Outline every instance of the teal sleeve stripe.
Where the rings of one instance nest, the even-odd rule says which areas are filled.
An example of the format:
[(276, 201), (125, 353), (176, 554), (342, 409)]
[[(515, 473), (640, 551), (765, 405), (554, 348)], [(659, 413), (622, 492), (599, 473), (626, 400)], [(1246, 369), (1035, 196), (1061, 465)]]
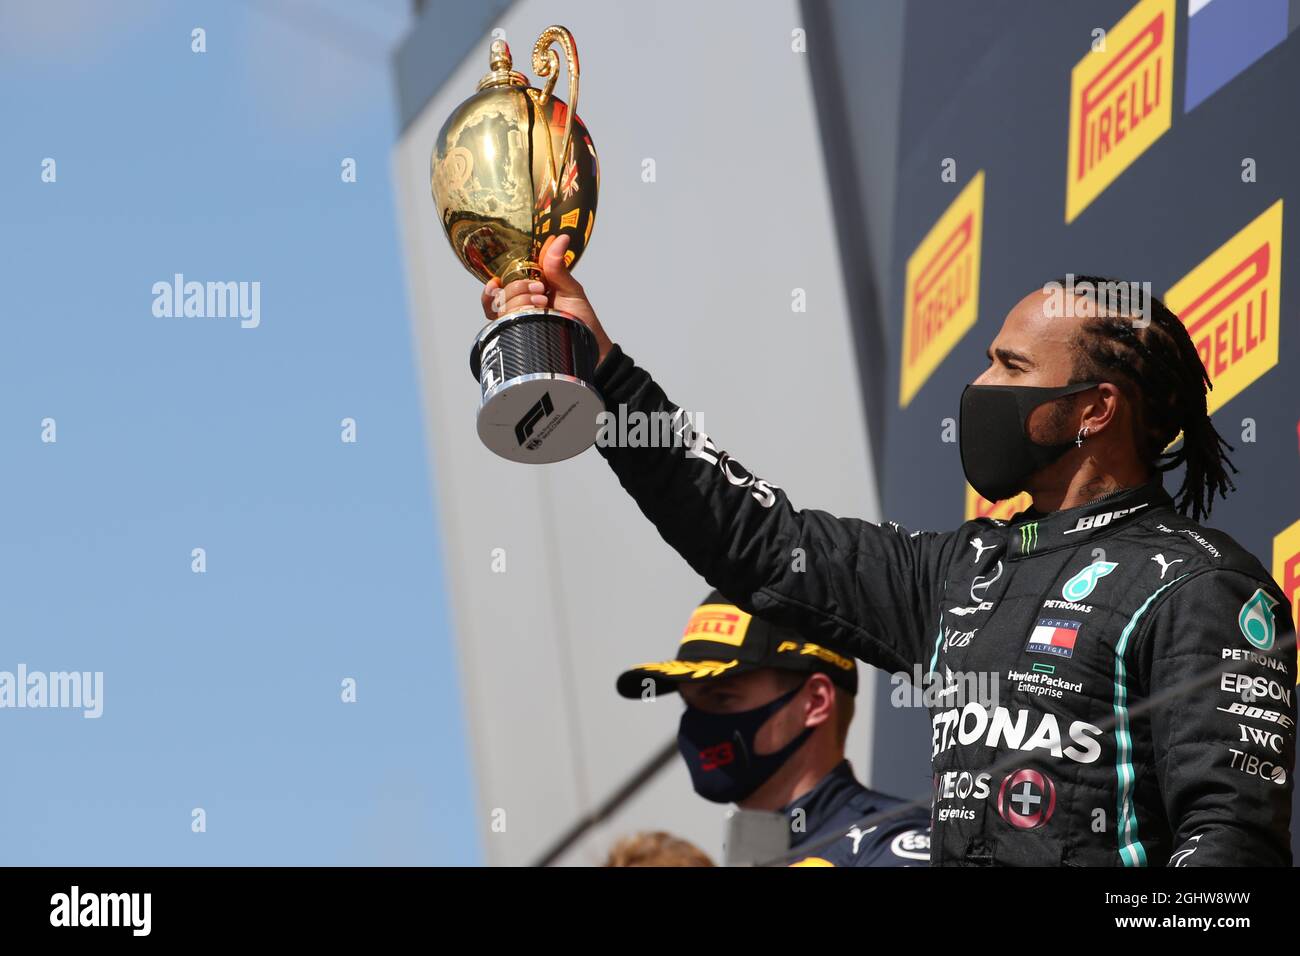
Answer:
[(1187, 575), (1185, 574), (1167, 583), (1151, 594), (1132, 616), (1123, 630), (1116, 646), (1115, 657), (1114, 708), (1116, 719), (1115, 739), (1116, 747), (1116, 769), (1118, 788), (1118, 810), (1117, 833), (1122, 864), (1127, 867), (1149, 865), (1146, 852), (1138, 836), (1138, 828), (1132, 797), (1135, 775), (1132, 759), (1132, 742), (1129, 727), (1128, 705), (1124, 657), (1131, 634), (1135, 631), (1142, 616), (1157, 596)]
[(941, 612), (939, 623), (938, 632), (928, 670), (928, 673), (934, 673), (937, 665), (937, 660), (942, 643), (944, 631), (943, 620), (943, 616)]

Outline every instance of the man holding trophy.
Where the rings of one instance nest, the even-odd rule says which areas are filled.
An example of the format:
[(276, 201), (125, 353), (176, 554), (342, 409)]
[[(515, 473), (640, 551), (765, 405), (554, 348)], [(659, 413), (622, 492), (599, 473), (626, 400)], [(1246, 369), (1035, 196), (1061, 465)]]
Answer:
[[(1295, 759), (1296, 645), (1288, 600), (1258, 561), (1228, 536), (1198, 523), (1232, 486), (1225, 446), (1207, 415), (1205, 368), (1182, 322), (1153, 296), (1117, 305), (1091, 292), (1108, 279), (1075, 282), (1063, 311), (1045, 286), (1014, 304), (988, 350), (989, 366), (961, 395), (960, 452), (966, 480), (990, 501), (1028, 492), (1033, 506), (1008, 520), (976, 519), (949, 533), (917, 532), (795, 507), (779, 487), (755, 478), (705, 435), (677, 447), (600, 447), (600, 453), (661, 535), (702, 577), (744, 610), (892, 672), (918, 673), (942, 687), (930, 709), (933, 771), (932, 865), (1291, 865), (1290, 821)], [(491, 180), (509, 186), (540, 167), (523, 253), (509, 251), (508, 202), (473, 216), (440, 200), (440, 211), (458, 255), (483, 280), (484, 329), (470, 362), (483, 391), (478, 432), (494, 451), (520, 461), (552, 461), (581, 451), (595, 440), (597, 413), (606, 407), (669, 417), (680, 411), (655, 381), (610, 340), (570, 268), (590, 235), (595, 194), (585, 212), (557, 205), (567, 164), (592, 146), (584, 131), (576, 142), (548, 87), (542, 95), (518, 94), (516, 130), (533, 130), (544, 142), (498, 130), (479, 143), (520, 143), (518, 166)], [(449, 151), (471, 139), (445, 127), (434, 154), (435, 198), (492, 179), (492, 149), (448, 172)], [(1005, 690), (997, 700), (964, 699), (952, 675), (997, 674)], [(495, 49), (489, 88), (518, 92), (504, 57)], [(540, 40), (533, 59), (538, 75), (554, 75), (555, 57)], [(1163, 488), (1162, 474), (1183, 465), (1186, 473), (1175, 499)], [(576, 99), (576, 52), (553, 27), (542, 39), (563, 41)], [(559, 163), (545, 164), (557, 134)]]

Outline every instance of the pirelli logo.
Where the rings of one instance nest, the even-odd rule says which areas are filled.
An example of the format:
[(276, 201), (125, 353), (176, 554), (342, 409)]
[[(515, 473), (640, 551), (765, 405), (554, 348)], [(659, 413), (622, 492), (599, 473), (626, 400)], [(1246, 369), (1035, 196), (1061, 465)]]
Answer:
[(968, 183), (911, 254), (906, 265), (903, 333), (900, 375), (900, 407), (906, 407), (928, 378), (977, 319), (978, 309), (984, 187), (984, 173), (981, 169)]
[[(1292, 623), (1300, 621), (1300, 521), (1297, 521), (1275, 537), (1273, 541), (1272, 575), (1290, 602)], [(1300, 655), (1296, 661), (1300, 666)]]
[(743, 642), (752, 617), (733, 605), (717, 604), (706, 604), (698, 607), (689, 620), (680, 643), (685, 643), (696, 640), (703, 640), (740, 647)]
[(1029, 508), (1032, 504), (1032, 499), (1027, 493), (1022, 492), (1011, 498), (996, 502), (991, 502), (979, 495), (968, 483), (965, 490), (965, 520), (973, 520), (979, 518), (988, 518), (1006, 521), (1016, 514)]
[(1183, 321), (1209, 374), (1213, 387), (1208, 396), (1208, 412), (1215, 412), (1279, 362), (1279, 318), (1283, 203), (1280, 199), (1175, 284), (1165, 296), (1166, 305)]
[(1175, 0), (1142, 0), (1106, 33), (1104, 49), (1092, 50), (1072, 68), (1065, 219), (1069, 224), (1171, 126), (1172, 111)]

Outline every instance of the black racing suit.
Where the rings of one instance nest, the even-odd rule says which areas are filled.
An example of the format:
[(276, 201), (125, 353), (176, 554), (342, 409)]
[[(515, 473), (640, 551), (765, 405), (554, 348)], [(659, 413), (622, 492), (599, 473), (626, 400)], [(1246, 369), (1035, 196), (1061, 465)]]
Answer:
[(789, 856), (791, 866), (879, 867), (927, 866), (929, 856), (929, 823), (924, 810), (862, 786), (855, 777), (848, 761), (844, 759), (810, 790), (780, 810), (791, 820), (792, 850)]
[[(925, 705), (932, 719), (932, 865), (1288, 865), (1295, 748), (1296, 650), (1289, 604), (1260, 563), (1224, 534), (1201, 527), (1178, 514), (1158, 481), (1061, 512), (969, 521), (952, 533), (918, 532), (794, 508), (783, 491), (749, 472), (698, 433), (691, 448), (601, 447), (601, 453), (658, 531), (708, 582), (746, 610), (839, 646), (918, 685), (895, 690), (900, 703)], [(686, 417), (616, 345), (595, 375), (609, 409)]]

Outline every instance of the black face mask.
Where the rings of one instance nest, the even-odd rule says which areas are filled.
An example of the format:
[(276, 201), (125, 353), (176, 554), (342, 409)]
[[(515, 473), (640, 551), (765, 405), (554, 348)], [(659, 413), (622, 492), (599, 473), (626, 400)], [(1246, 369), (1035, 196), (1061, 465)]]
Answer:
[(1028, 416), (1040, 405), (1096, 387), (1098, 382), (1086, 382), (1058, 387), (968, 385), (962, 394), (960, 413), (960, 454), (966, 479), (979, 494), (992, 502), (1008, 498), (1022, 490), (1031, 475), (1060, 458), (1075, 442), (1053, 445), (1040, 445), (1030, 440), (1027, 430)]
[(806, 728), (784, 747), (771, 754), (757, 754), (754, 750), (754, 739), (759, 729), (769, 717), (790, 702), (801, 689), (802, 685), (764, 705), (744, 712), (725, 714), (708, 713), (688, 706), (682, 715), (678, 736), (678, 747), (688, 767), (695, 791), (702, 797), (716, 803), (738, 802), (745, 799), (776, 773), (810, 736), (814, 728)]

